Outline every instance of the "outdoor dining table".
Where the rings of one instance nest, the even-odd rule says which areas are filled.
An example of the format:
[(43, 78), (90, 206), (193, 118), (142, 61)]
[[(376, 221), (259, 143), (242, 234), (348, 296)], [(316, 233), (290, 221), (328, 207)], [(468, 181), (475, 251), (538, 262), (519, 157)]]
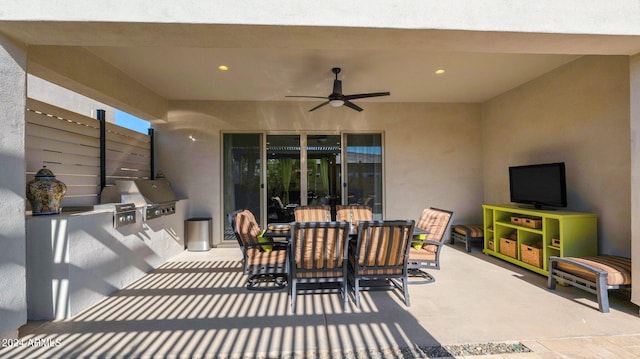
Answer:
[[(265, 231), (261, 237), (270, 238), (274, 241), (287, 241), (290, 235), (290, 230), (291, 226), (290, 223), (270, 223)], [(416, 236), (429, 234), (429, 232), (418, 227), (414, 227), (413, 236), (416, 237)], [(353, 237), (357, 236), (357, 226), (351, 226), (350, 228), (349, 237)]]

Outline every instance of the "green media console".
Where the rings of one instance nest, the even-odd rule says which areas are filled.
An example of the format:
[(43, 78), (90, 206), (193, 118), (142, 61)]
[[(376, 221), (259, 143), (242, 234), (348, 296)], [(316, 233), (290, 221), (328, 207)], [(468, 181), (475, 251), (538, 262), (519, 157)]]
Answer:
[(484, 253), (507, 261), (544, 275), (548, 275), (548, 256), (571, 257), (593, 256), (597, 255), (597, 215), (593, 214), (560, 210), (541, 210), (524, 208), (513, 205), (483, 205), (484, 221)]

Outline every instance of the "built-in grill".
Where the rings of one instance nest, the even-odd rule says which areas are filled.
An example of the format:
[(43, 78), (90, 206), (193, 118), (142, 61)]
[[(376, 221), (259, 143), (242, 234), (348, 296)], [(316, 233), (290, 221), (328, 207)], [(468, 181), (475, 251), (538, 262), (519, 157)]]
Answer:
[(133, 204), (134, 208), (142, 208), (145, 221), (175, 213), (177, 198), (170, 186), (169, 182), (165, 179), (149, 180), (140, 179), (138, 180), (124, 180), (116, 181), (115, 185), (105, 187), (101, 193), (101, 204), (119, 203), (120, 204)]
[(113, 224), (114, 228), (118, 228), (125, 225), (129, 224), (136, 223), (137, 217), (136, 212), (136, 208), (134, 203), (125, 203), (121, 204), (111, 203), (106, 204), (94, 205), (94, 210), (106, 210), (113, 211)]

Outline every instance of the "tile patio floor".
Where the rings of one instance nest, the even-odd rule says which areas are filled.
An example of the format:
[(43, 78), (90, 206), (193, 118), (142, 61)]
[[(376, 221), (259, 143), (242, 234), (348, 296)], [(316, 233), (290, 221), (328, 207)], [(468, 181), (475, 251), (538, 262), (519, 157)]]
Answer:
[[(249, 292), (244, 289), (245, 278), (240, 271), (241, 252), (236, 248), (218, 248), (205, 252), (184, 252), (151, 273), (69, 320), (30, 323), (21, 330), (25, 346), (18, 348), (0, 348), (0, 358), (22, 359), (33, 358), (289, 358), (317, 357), (402, 358), (408, 357), (386, 349), (492, 343), (522, 343), (533, 352), (476, 356), (469, 358), (640, 358), (640, 321), (637, 308), (623, 295), (611, 296), (611, 313), (603, 314), (598, 311), (595, 296), (571, 287), (560, 287), (555, 291), (546, 290), (546, 278), (484, 254), (477, 248), (470, 254), (464, 251), (462, 243), (443, 248), (442, 269), (430, 272), (437, 278), (434, 283), (410, 286), (411, 307), (407, 307), (395, 292), (370, 292), (364, 294), (362, 309), (356, 310), (354, 306), (343, 313), (339, 294), (299, 295), (298, 313), (292, 315), (286, 290), (271, 292)], [(380, 349), (363, 355), (364, 349)]]

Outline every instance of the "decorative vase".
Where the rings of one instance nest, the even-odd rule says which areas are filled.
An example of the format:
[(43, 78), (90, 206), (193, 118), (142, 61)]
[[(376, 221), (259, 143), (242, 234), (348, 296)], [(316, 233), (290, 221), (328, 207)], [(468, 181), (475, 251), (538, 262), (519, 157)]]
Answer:
[(66, 192), (67, 188), (64, 183), (56, 179), (52, 171), (43, 166), (43, 168), (38, 171), (34, 179), (28, 182), (26, 188), (26, 195), (31, 205), (33, 215), (37, 215), (58, 214), (60, 211), (60, 203)]

